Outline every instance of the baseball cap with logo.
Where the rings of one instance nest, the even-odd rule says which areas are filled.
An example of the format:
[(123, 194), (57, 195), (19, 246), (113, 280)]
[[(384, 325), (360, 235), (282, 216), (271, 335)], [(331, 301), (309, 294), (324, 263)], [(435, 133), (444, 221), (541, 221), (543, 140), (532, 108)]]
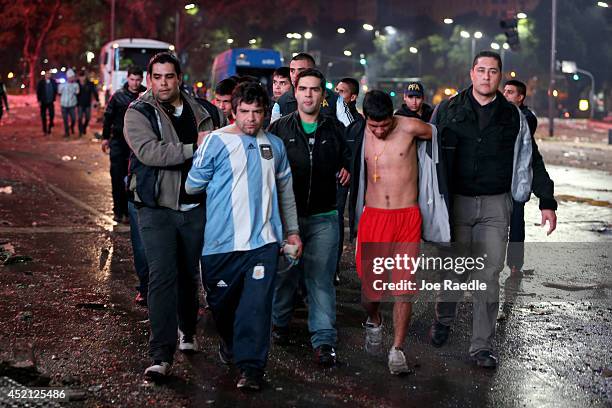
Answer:
[(424, 89), (422, 84), (418, 82), (411, 82), (406, 85), (406, 86), (404, 90), (404, 95), (409, 96), (418, 96), (423, 97), (424, 95)]

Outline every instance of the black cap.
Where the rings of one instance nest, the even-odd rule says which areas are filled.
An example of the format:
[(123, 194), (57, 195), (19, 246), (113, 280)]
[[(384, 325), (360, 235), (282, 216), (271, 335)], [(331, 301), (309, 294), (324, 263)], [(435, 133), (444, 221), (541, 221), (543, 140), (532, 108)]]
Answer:
[(406, 85), (406, 86), (404, 90), (404, 95), (409, 96), (417, 96), (424, 97), (424, 89), (422, 84), (418, 82), (411, 82)]

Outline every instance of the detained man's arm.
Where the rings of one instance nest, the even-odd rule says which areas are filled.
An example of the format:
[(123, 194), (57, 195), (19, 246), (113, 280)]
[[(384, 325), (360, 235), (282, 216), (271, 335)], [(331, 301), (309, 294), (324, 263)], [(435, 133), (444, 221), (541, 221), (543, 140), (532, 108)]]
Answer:
[(337, 97), (336, 110), (336, 115), (338, 120), (347, 128), (354, 120), (348, 106), (345, 102), (343, 98), (338, 95)]
[(188, 194), (198, 194), (205, 191), (209, 183), (213, 176), (216, 158), (218, 149), (216, 145), (214, 136), (208, 136), (205, 140), (199, 147), (194, 155), (192, 165), (185, 183), (185, 189)]
[(283, 146), (281, 156), (276, 171), (276, 184), (278, 195), (281, 219), (288, 244), (297, 245), (298, 249), (297, 255), (298, 259), (302, 253), (302, 243), (299, 234), (299, 228), (296, 203), (293, 191), (291, 169)]
[(406, 117), (396, 116), (397, 120), (400, 121), (401, 125), (405, 131), (414, 137), (424, 140), (431, 140), (432, 136), (432, 125), (425, 122), (419, 119)]

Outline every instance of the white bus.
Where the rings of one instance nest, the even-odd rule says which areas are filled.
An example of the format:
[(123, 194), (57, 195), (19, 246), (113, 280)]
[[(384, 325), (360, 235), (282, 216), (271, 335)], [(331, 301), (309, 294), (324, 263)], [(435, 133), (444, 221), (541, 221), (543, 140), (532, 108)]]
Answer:
[(127, 68), (132, 65), (142, 68), (144, 73), (144, 80), (143, 85), (146, 86), (146, 71), (147, 65), (151, 57), (157, 53), (164, 51), (174, 51), (174, 46), (168, 43), (151, 39), (133, 38), (126, 38), (115, 40), (107, 43), (102, 47), (100, 57), (100, 83), (99, 88), (100, 96), (100, 101), (104, 106), (114, 92), (123, 86), (127, 78)]

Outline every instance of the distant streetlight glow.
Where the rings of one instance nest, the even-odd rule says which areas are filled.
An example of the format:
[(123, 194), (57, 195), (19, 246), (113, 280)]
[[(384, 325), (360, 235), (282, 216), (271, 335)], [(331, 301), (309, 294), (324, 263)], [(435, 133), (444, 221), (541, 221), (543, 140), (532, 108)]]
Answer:
[(552, 94), (555, 98), (556, 97), (558, 96), (558, 91), (555, 89), (556, 90), (553, 90)]
[(597, 4), (599, 7), (608, 8), (609, 6), (607, 2), (599, 1)]
[(337, 28), (337, 33), (342, 34), (344, 34), (346, 31), (346, 29), (342, 27), (338, 27), (340, 28)]
[(515, 71), (511, 71), (510, 74), (511, 77), (514, 78), (516, 77), (516, 73)]
[(500, 45), (498, 43), (494, 42), (493, 41), (490, 45), (492, 49), (497, 50), (501, 49), (500, 48)]
[(296, 39), (301, 39), (302, 37), (303, 36), (299, 33), (293, 33), (293, 38)]
[(504, 50), (508, 50), (510, 48), (509, 44), (505, 42), (502, 46)]
[(586, 99), (581, 99), (580, 98), (578, 107), (580, 111), (588, 111), (589, 109), (589, 101)]
[(350, 57), (352, 54), (353, 53), (349, 50), (344, 50), (343, 54), (348, 57)]
[(374, 28), (371, 24), (365, 23), (366, 24), (362, 24), (364, 25), (362, 26), (364, 30), (368, 31), (372, 31)]
[(396, 28), (392, 26), (385, 26), (384, 28), (386, 33), (389, 35), (395, 35), (397, 32)]
[(306, 32), (305, 34), (304, 32), (304, 38), (307, 39), (311, 39), (313, 36), (314, 35), (310, 32)]
[(293, 33), (288, 33), (287, 32), (286, 37), (290, 39), (293, 38)]
[(518, 12), (520, 13), (516, 13), (518, 14), (516, 15), (518, 19), (526, 19), (527, 17), (527, 15), (523, 12)]
[(7, 76), (8, 79), (10, 79), (14, 78), (14, 74), (13, 72), (9, 72)]
[(229, 44), (232, 44), (234, 41), (234, 39), (230, 38), (229, 38), (225, 41)]
[(415, 47), (410, 47), (409, 50), (409, 52), (413, 54), (417, 54), (418, 53), (418, 49)]
[(186, 10), (194, 9), (196, 6), (195, 4), (191, 3), (184, 6), (185, 11)]
[(451, 18), (446, 18), (442, 21), (446, 24), (453, 24), (454, 20)]
[(474, 34), (474, 38), (478, 39), (482, 38), (483, 35), (482, 32), (478, 31), (477, 30)]
[(463, 38), (470, 38), (470, 33), (464, 30), (463, 30), (460, 32), (460, 36)]
[(249, 44), (252, 45), (256, 44), (257, 40), (253, 38), (254, 39), (250, 39), (249, 42)]
[(88, 64), (92, 62), (95, 57), (95, 54), (93, 52), (89, 51), (87, 51), (86, 54), (86, 59)]
[(46, 73), (45, 69), (44, 71), (43, 69), (40, 73), (41, 76), (44, 76)]

